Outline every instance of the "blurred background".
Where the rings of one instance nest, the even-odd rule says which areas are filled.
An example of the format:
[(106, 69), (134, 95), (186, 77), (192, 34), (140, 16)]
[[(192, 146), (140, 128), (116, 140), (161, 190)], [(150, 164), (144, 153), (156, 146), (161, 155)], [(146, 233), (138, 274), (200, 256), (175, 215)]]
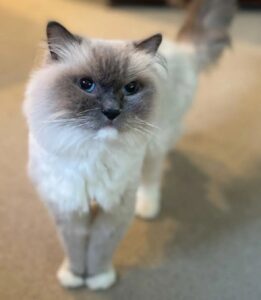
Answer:
[(161, 216), (152, 223), (136, 219), (114, 258), (120, 274), (120, 282), (110, 291), (94, 294), (84, 289), (73, 291), (64, 290), (57, 283), (55, 273), (63, 255), (54, 230), (46, 211), (35, 193), (26, 176), (27, 143), (27, 131), (21, 110), (25, 85), (31, 69), (37, 65), (41, 44), (45, 39), (45, 28), (47, 20), (57, 20), (74, 32), (92, 37), (109, 38), (138, 39), (160, 31), (167, 37), (173, 40), (185, 14), (181, 7), (187, 1), (119, 0), (104, 1), (69, 0), (0, 0), (0, 211), (0, 299), (41, 300), (77, 299), (144, 300), (184, 300), (257, 300), (261, 299), (261, 165), (261, 18), (258, 0), (240, 1), (240, 8), (231, 29), (233, 44), (225, 53), (217, 67), (202, 76), (193, 106), (186, 117), (184, 135), (166, 163), (166, 174), (163, 184), (163, 210)]

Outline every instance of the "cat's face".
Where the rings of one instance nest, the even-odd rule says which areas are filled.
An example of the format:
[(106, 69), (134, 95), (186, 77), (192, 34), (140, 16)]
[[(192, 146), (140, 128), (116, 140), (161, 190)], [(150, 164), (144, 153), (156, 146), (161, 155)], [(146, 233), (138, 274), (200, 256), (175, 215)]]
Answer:
[(114, 130), (120, 133), (131, 131), (138, 133), (146, 132), (146, 123), (148, 124), (153, 107), (156, 90), (156, 79), (153, 68), (157, 60), (156, 52), (161, 42), (161, 35), (156, 35), (140, 42), (106, 41), (83, 39), (70, 33), (62, 26), (54, 21), (47, 25), (47, 34), (50, 53), (47, 62), (47, 68), (50, 72), (50, 78), (47, 73), (44, 80), (45, 88), (47, 94), (44, 105), (47, 109), (46, 122), (50, 121), (54, 126), (73, 127), (97, 134), (101, 132)]

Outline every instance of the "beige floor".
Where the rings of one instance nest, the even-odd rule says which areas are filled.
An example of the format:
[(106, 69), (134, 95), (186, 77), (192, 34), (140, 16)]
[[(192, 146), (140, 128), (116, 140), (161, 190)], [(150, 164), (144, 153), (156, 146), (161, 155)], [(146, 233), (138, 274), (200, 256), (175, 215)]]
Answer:
[(84, 289), (76, 291), (68, 291), (59, 287), (54, 276), (56, 269), (62, 258), (62, 252), (48, 216), (33, 190), (25, 175), (26, 155), (26, 129), (21, 113), (21, 105), (25, 83), (36, 56), (39, 41), (44, 38), (44, 27), (47, 19), (56, 19), (63, 22), (76, 32), (107, 38), (134, 38), (160, 31), (169, 36), (173, 36), (181, 19), (181, 13), (164, 9), (111, 9), (93, 1), (73, 0), (29, 0), (19, 1), (1, 0), (0, 9), (0, 162), (0, 300), (67, 299), (159, 300), (235, 300), (261, 300), (261, 164), (261, 18), (259, 13), (239, 13), (232, 30), (235, 41), (232, 51), (226, 53), (223, 60), (217, 68), (202, 78), (197, 98), (186, 120), (186, 133), (170, 156), (163, 188), (164, 207), (161, 217), (154, 222), (147, 223), (137, 219), (120, 247), (115, 259), (121, 278), (120, 283), (108, 292), (93, 294)]

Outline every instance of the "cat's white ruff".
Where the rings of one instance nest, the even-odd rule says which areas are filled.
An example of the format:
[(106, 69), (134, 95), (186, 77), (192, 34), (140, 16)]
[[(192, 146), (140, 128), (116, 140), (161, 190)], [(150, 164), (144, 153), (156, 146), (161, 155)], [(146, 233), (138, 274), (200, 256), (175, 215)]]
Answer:
[(93, 199), (105, 210), (109, 210), (121, 200), (121, 197), (127, 186), (139, 175), (142, 163), (142, 159), (145, 148), (141, 146), (130, 152), (131, 149), (119, 149), (118, 143), (112, 143), (105, 141), (101, 144), (100, 141), (92, 142), (89, 148), (92, 148), (91, 154), (87, 149), (85, 157), (75, 158), (61, 157), (48, 153), (42, 148), (39, 145), (34, 138), (30, 135), (30, 163), (33, 167), (29, 167), (29, 171), (31, 176), (35, 181), (37, 189), (44, 200), (54, 205), (63, 213), (74, 211), (88, 212), (90, 204)]

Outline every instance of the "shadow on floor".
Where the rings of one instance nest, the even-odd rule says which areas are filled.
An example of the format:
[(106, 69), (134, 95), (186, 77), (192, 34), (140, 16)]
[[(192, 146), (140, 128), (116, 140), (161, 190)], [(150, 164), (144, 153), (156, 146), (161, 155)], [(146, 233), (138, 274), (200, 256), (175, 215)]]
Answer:
[[(253, 237), (249, 231), (253, 229), (252, 225), (259, 221), (257, 228), (261, 229), (260, 220), (261, 203), (259, 199), (261, 195), (260, 174), (255, 174), (255, 179), (234, 179), (222, 186), (216, 187), (227, 201), (225, 208), (216, 207), (209, 198), (209, 191), (208, 186), (213, 181), (203, 170), (198, 168), (186, 154), (179, 151), (170, 154), (171, 168), (166, 172), (163, 190), (163, 210), (159, 218), (154, 221), (148, 222), (137, 219), (122, 243), (116, 257), (115, 261), (120, 271), (121, 281), (111, 290), (104, 293), (92, 294), (83, 289), (71, 294), (74, 299), (85, 299), (87, 293), (95, 299), (160, 299), (164, 289), (164, 299), (187, 299), (186, 294), (191, 296), (191, 289), (197, 292), (197, 299), (219, 299), (220, 288), (219, 284), (223, 286), (223, 299), (228, 299), (237, 295), (237, 299), (245, 300), (243, 291), (247, 282), (246, 274), (242, 273), (242, 268), (249, 266), (250, 260), (245, 255), (245, 243), (254, 243)], [(253, 299), (260, 293), (261, 289), (249, 283), (249, 288), (254, 288)], [(235, 285), (242, 290), (242, 298), (238, 296), (234, 289), (229, 289)], [(251, 264), (251, 272), (261, 272), (257, 266)], [(209, 286), (205, 289), (201, 287), (205, 280)], [(260, 243), (254, 246), (260, 249), (261, 245)], [(231, 275), (230, 282), (224, 283)], [(254, 227), (253, 236), (258, 229)], [(219, 276), (225, 277), (220, 280)], [(241, 275), (237, 276), (238, 271)]]

